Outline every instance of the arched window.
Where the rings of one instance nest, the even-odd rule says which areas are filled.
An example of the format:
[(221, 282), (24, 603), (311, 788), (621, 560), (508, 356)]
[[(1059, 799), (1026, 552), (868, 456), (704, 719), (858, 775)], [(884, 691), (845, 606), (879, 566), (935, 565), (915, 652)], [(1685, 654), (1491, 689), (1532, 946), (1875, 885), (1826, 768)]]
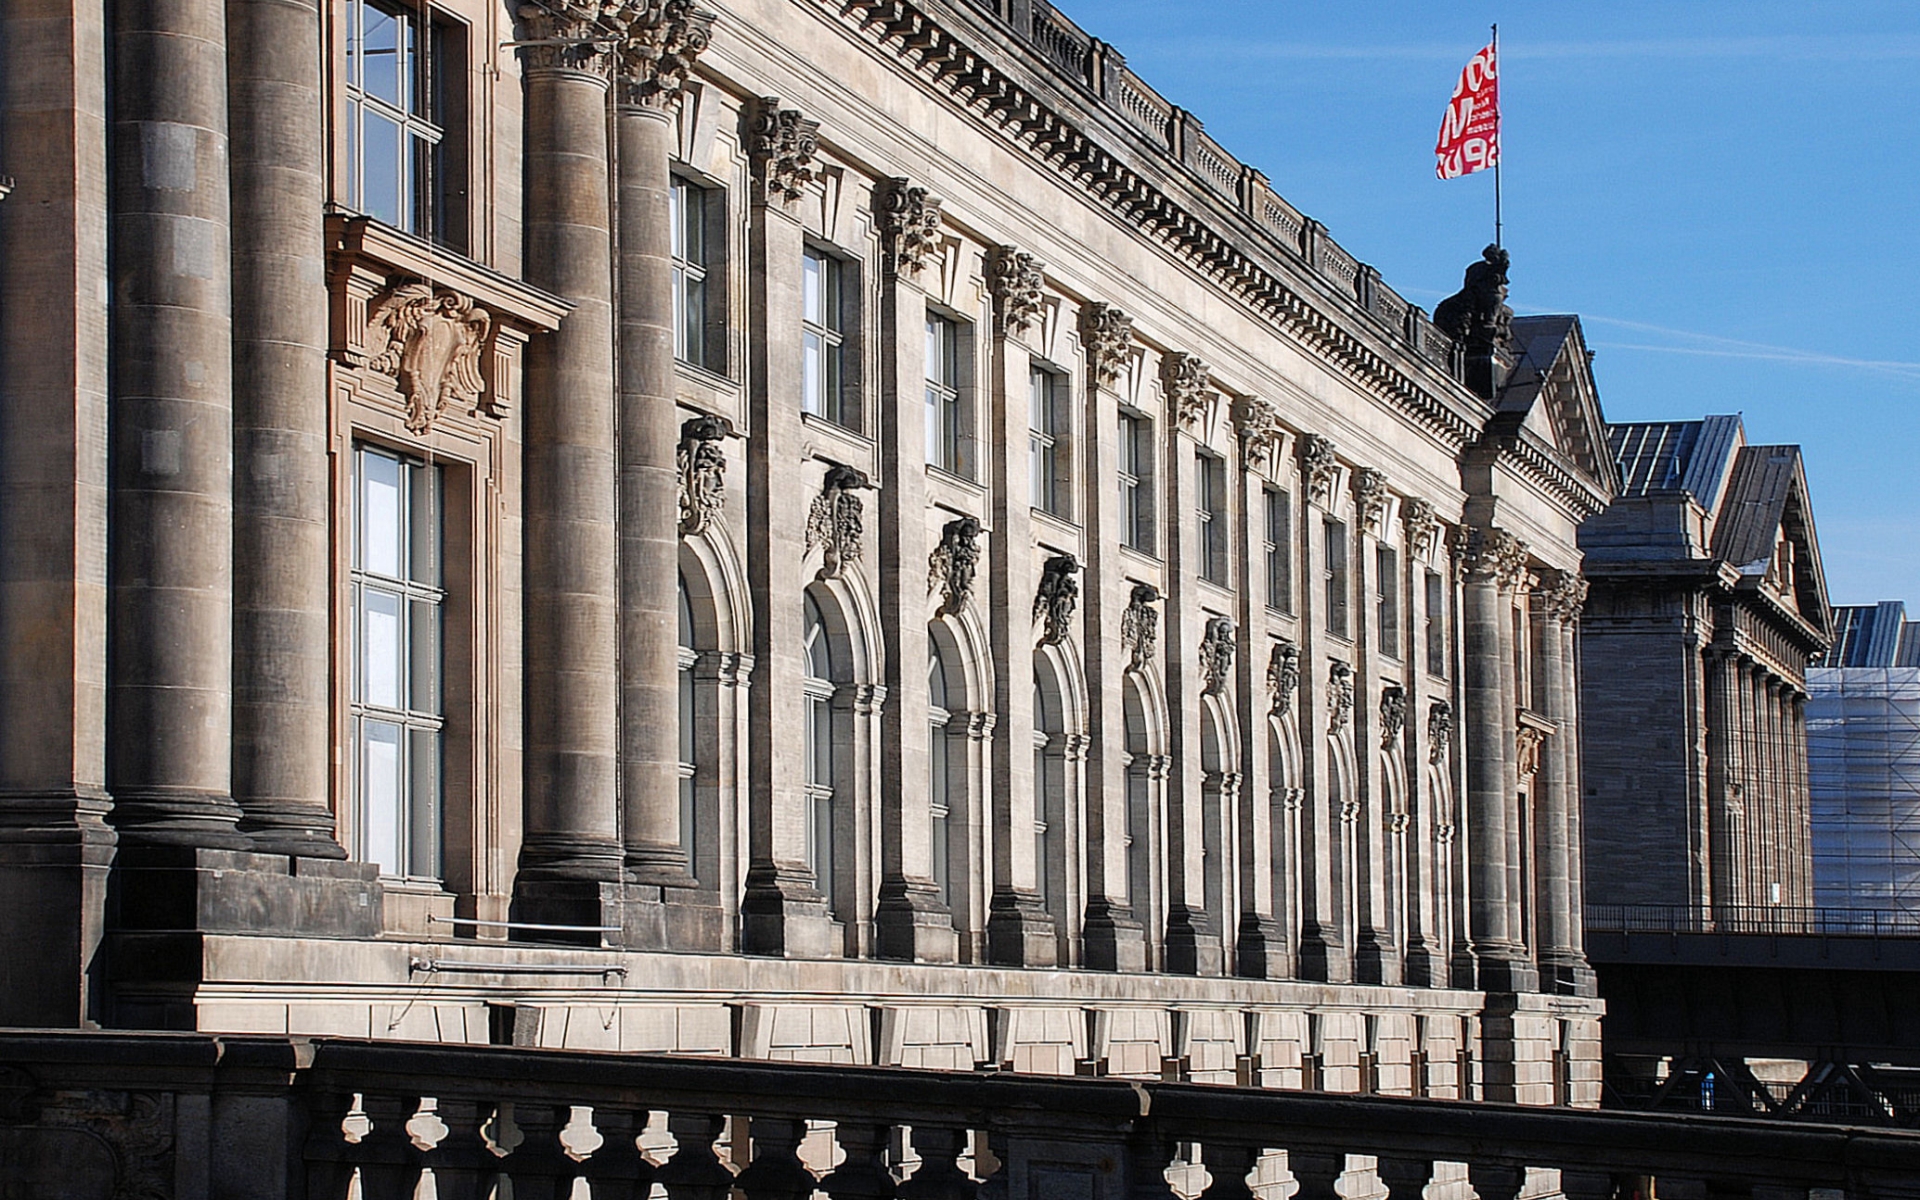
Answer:
[(929, 740), (928, 745), (931, 859), (932, 871), (942, 903), (951, 909), (955, 902), (952, 885), (950, 824), (956, 808), (950, 749), (951, 737), (951, 715), (946, 668), (937, 644), (930, 638), (928, 672), (929, 718)]
[(1155, 931), (1153, 872), (1156, 859), (1153, 849), (1152, 793), (1150, 783), (1151, 760), (1144, 705), (1138, 686), (1130, 678), (1124, 685), (1124, 756), (1126, 787), (1126, 837), (1129, 901), (1134, 917), (1150, 931)]
[(678, 579), (678, 714), (679, 835), (688, 873), (697, 875), (697, 844), (696, 787), (698, 747), (696, 734), (697, 724), (694, 668), (697, 658), (692, 610), (686, 583), (683, 576)]
[(1058, 785), (1052, 768), (1049, 746), (1058, 721), (1049, 710), (1048, 698), (1037, 676), (1034, 686), (1033, 776), (1034, 802), (1034, 837), (1036, 886), (1042, 904), (1051, 907), (1050, 871), (1052, 854), (1049, 833), (1049, 819), (1058, 804)]
[(1203, 701), (1201, 708), (1202, 808), (1202, 856), (1203, 904), (1221, 938), (1230, 938), (1230, 914), (1227, 910), (1227, 878), (1225, 769), (1227, 765), (1220, 728), (1212, 707)]
[(832, 910), (834, 895), (834, 819), (835, 770), (833, 700), (834, 693), (832, 652), (825, 622), (816, 601), (810, 595), (804, 599), (805, 609), (803, 646), (806, 676), (803, 681), (805, 712), (805, 784), (807, 800), (807, 860), (816, 877), (817, 886)]

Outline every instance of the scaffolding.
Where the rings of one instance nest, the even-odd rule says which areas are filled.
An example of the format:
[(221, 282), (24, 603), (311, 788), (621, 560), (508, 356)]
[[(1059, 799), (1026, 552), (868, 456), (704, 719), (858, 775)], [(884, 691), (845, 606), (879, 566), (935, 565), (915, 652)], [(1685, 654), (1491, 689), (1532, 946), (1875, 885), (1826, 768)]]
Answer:
[(1920, 666), (1845, 666), (1812, 668), (1808, 673), (1807, 728), (1816, 905), (1825, 908), (1898, 909), (1920, 913)]

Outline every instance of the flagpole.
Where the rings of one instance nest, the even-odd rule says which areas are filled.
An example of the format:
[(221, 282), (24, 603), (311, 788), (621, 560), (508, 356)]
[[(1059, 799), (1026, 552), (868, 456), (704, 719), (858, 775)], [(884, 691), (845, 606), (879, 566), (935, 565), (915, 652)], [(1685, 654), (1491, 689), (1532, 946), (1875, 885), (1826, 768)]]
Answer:
[[(1495, 134), (1496, 156), (1494, 166), (1496, 247), (1502, 246), (1501, 160), (1503, 156), (1503, 147), (1500, 135), (1501, 112), (1496, 102), (1495, 115)], [(1498, 50), (1498, 26), (1496, 22), (1492, 27), (1492, 45), (1494, 53), (1496, 88), (1502, 68)]]

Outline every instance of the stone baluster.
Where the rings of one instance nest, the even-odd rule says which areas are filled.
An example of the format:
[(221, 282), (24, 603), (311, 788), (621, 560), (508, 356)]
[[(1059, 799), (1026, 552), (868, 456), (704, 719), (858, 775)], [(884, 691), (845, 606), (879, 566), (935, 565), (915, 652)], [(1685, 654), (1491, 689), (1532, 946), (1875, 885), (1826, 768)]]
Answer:
[(605, 924), (607, 899), (625, 873), (617, 804), (619, 552), (616, 461), (608, 122), (609, 61), (597, 4), (560, 0), (542, 7), (524, 6), (525, 108), (525, 278), (573, 305), (557, 330), (528, 344), (525, 374), (525, 830), (513, 909), (516, 920), (587, 925)]
[(782, 1118), (756, 1118), (751, 1119), (752, 1161), (735, 1179), (734, 1184), (747, 1200), (811, 1200), (816, 1187), (816, 1179), (798, 1157), (797, 1149), (806, 1132), (805, 1121)]
[(835, 1137), (844, 1155), (841, 1165), (820, 1180), (819, 1187), (833, 1200), (895, 1200), (896, 1184), (885, 1163), (891, 1126), (883, 1124), (843, 1121), (836, 1126)]
[(1218, 1142), (1210, 1140), (1202, 1145), (1202, 1160), (1211, 1178), (1209, 1185), (1201, 1195), (1200, 1200), (1254, 1200), (1255, 1194), (1247, 1181), (1263, 1152), (1260, 1146)]
[(342, 1092), (324, 1092), (315, 1095), (311, 1103), (311, 1118), (304, 1153), (307, 1169), (307, 1194), (315, 1200), (345, 1200), (352, 1185), (354, 1170), (352, 1156), (358, 1148), (345, 1140), (343, 1125), (354, 1105), (354, 1095)]
[(985, 1136), (989, 1155), (992, 1159), (991, 1170), (986, 1171), (977, 1191), (978, 1200), (1010, 1200), (1010, 1173), (1008, 1140), (1005, 1129), (986, 1129)]
[(956, 1165), (960, 1154), (966, 1149), (967, 1135), (965, 1130), (932, 1126), (913, 1126), (910, 1138), (913, 1149), (921, 1160), (920, 1166), (895, 1189), (899, 1200), (975, 1200), (980, 1186)]
[(1425, 1157), (1409, 1158), (1382, 1154), (1378, 1159), (1376, 1171), (1391, 1200), (1420, 1200), (1432, 1176), (1432, 1162)]
[(559, 1135), (571, 1120), (571, 1105), (545, 1102), (528, 1102), (515, 1106), (514, 1121), (524, 1138), (510, 1153), (506, 1165), (515, 1200), (568, 1200), (574, 1178), (581, 1173), (580, 1165), (567, 1154)]
[(412, 1200), (420, 1172), (420, 1154), (412, 1144), (406, 1125), (419, 1108), (419, 1097), (370, 1094), (363, 1097), (361, 1108), (371, 1127), (356, 1147), (355, 1163), (358, 1167), (362, 1200)]
[(437, 1200), (484, 1200), (491, 1193), (500, 1162), (486, 1144), (481, 1130), (490, 1114), (490, 1107), (471, 1099), (439, 1098), (435, 1114), (448, 1131), (424, 1157), (425, 1165), (432, 1169)]
[(232, 218), (233, 372), (240, 382), (233, 395), (233, 791), (242, 812), (240, 827), (260, 850), (308, 857), (343, 858), (330, 808), (331, 554), (327, 384), (328, 304), (325, 286), (325, 142), (321, 71), (321, 5), (315, 0), (236, 0), (228, 5)]
[(604, 1141), (586, 1161), (582, 1174), (589, 1182), (593, 1200), (646, 1200), (651, 1194), (656, 1168), (641, 1155), (636, 1138), (647, 1123), (647, 1112), (597, 1106), (593, 1109), (593, 1123)]
[(1293, 1200), (1342, 1200), (1336, 1186), (1346, 1168), (1346, 1157), (1343, 1153), (1306, 1150), (1289, 1148), (1287, 1155), (1288, 1168), (1298, 1184)]
[[(669, 162), (674, 150), (673, 117), (689, 67), (708, 42), (713, 15), (695, 10), (690, 0), (638, 5), (616, 54), (614, 127), (618, 224), (618, 316), (616, 425), (619, 521), (619, 774), (624, 862), (640, 905), (684, 903), (695, 887), (683, 851), (679, 803), (677, 591), (680, 516), (677, 453), (680, 431), (675, 389)], [(655, 921), (636, 911), (626, 923), (628, 946), (665, 943), (675, 949), (716, 949), (721, 934), (718, 918), (692, 925), (671, 909)]]
[(668, 1116), (667, 1127), (678, 1143), (674, 1155), (656, 1170), (653, 1181), (664, 1189), (669, 1200), (722, 1200), (730, 1194), (735, 1178), (733, 1171), (719, 1160), (713, 1146), (724, 1129), (723, 1117), (675, 1111)]
[(1477, 1161), (1469, 1164), (1469, 1181), (1480, 1200), (1515, 1200), (1526, 1181), (1526, 1171), (1524, 1167), (1507, 1163)]

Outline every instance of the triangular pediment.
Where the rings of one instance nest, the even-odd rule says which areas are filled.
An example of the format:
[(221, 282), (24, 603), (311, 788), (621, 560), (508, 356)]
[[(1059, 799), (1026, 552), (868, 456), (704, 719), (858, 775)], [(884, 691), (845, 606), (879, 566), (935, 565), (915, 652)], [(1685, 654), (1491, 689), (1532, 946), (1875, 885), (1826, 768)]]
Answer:
[(1542, 443), (1556, 451), (1565, 463), (1608, 496), (1616, 494), (1618, 487), (1617, 469), (1610, 449), (1588, 351), (1577, 315), (1516, 317), (1513, 324), (1518, 353), (1515, 367), (1501, 395), (1500, 408), (1520, 416), (1520, 426)]

